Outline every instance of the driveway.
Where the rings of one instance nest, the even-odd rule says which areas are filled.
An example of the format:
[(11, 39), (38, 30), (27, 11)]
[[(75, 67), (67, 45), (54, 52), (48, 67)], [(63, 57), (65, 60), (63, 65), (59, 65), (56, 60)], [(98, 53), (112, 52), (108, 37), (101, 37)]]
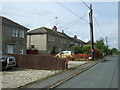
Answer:
[[(45, 78), (59, 73), (65, 71), (63, 70), (64, 71), (60, 70), (40, 70), (26, 69), (17, 68), (13, 68), (13, 69), (5, 71), (3, 71), (0, 75), (1, 77), (2, 75), (2, 88), (16, 88), (27, 84), (35, 81), (44, 79)], [(83, 61), (69, 61), (68, 64), (68, 69), (78, 67), (78, 66), (83, 64), (87, 62)]]

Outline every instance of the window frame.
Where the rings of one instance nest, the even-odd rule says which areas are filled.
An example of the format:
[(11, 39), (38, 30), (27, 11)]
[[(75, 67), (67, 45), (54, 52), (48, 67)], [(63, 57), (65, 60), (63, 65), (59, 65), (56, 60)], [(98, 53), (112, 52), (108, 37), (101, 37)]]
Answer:
[(25, 32), (23, 30), (19, 30), (19, 34), (18, 37), (20, 38), (24, 38), (25, 36), (24, 37), (25, 33), (24, 35)]
[(12, 32), (12, 37), (18, 37), (18, 29), (13, 29)]

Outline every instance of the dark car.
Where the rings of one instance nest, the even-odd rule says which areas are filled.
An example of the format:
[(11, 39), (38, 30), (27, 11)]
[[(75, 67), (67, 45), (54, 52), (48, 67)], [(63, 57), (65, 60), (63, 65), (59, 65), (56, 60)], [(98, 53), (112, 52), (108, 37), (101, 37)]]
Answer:
[(16, 61), (14, 57), (13, 56), (1, 55), (0, 56), (0, 63), (2, 66), (2, 70), (8, 69), (9, 68), (13, 68), (11, 67), (16, 66)]

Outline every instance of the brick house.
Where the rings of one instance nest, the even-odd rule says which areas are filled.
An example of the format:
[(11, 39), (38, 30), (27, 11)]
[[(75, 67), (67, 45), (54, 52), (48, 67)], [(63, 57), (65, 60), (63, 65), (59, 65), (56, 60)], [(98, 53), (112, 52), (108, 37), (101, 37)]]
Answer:
[(35, 49), (39, 50), (39, 53), (45, 53), (49, 54), (53, 53), (57, 53), (64, 50), (68, 50), (69, 49), (71, 45), (75, 45), (75, 44), (79, 46), (81, 46), (86, 43), (76, 38), (73, 38), (69, 36), (62, 31), (63, 32), (58, 32), (56, 26), (55, 26), (51, 29), (49, 29), (45, 27), (38, 28), (30, 31), (30, 32), (27, 33), (27, 45), (28, 49), (32, 49), (31, 48), (32, 45)]
[(29, 29), (11, 20), (5, 17), (1, 16), (0, 17), (1, 18), (0, 20), (1, 24), (0, 22), (0, 27), (2, 27), (1, 32), (2, 30), (2, 45), (1, 43), (2, 47), (2, 52), (5, 54), (26, 54), (27, 36), (27, 30), (29, 30)]

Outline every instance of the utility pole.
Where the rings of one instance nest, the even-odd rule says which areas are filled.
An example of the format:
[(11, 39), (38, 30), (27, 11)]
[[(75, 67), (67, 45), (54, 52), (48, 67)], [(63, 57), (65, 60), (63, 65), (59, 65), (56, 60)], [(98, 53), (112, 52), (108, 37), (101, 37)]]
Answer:
[(89, 15), (90, 27), (90, 32), (91, 44), (91, 50), (92, 60), (94, 60), (94, 42), (93, 29), (93, 15), (92, 4), (90, 4), (90, 10)]
[(108, 48), (108, 41), (106, 36), (106, 44)]

